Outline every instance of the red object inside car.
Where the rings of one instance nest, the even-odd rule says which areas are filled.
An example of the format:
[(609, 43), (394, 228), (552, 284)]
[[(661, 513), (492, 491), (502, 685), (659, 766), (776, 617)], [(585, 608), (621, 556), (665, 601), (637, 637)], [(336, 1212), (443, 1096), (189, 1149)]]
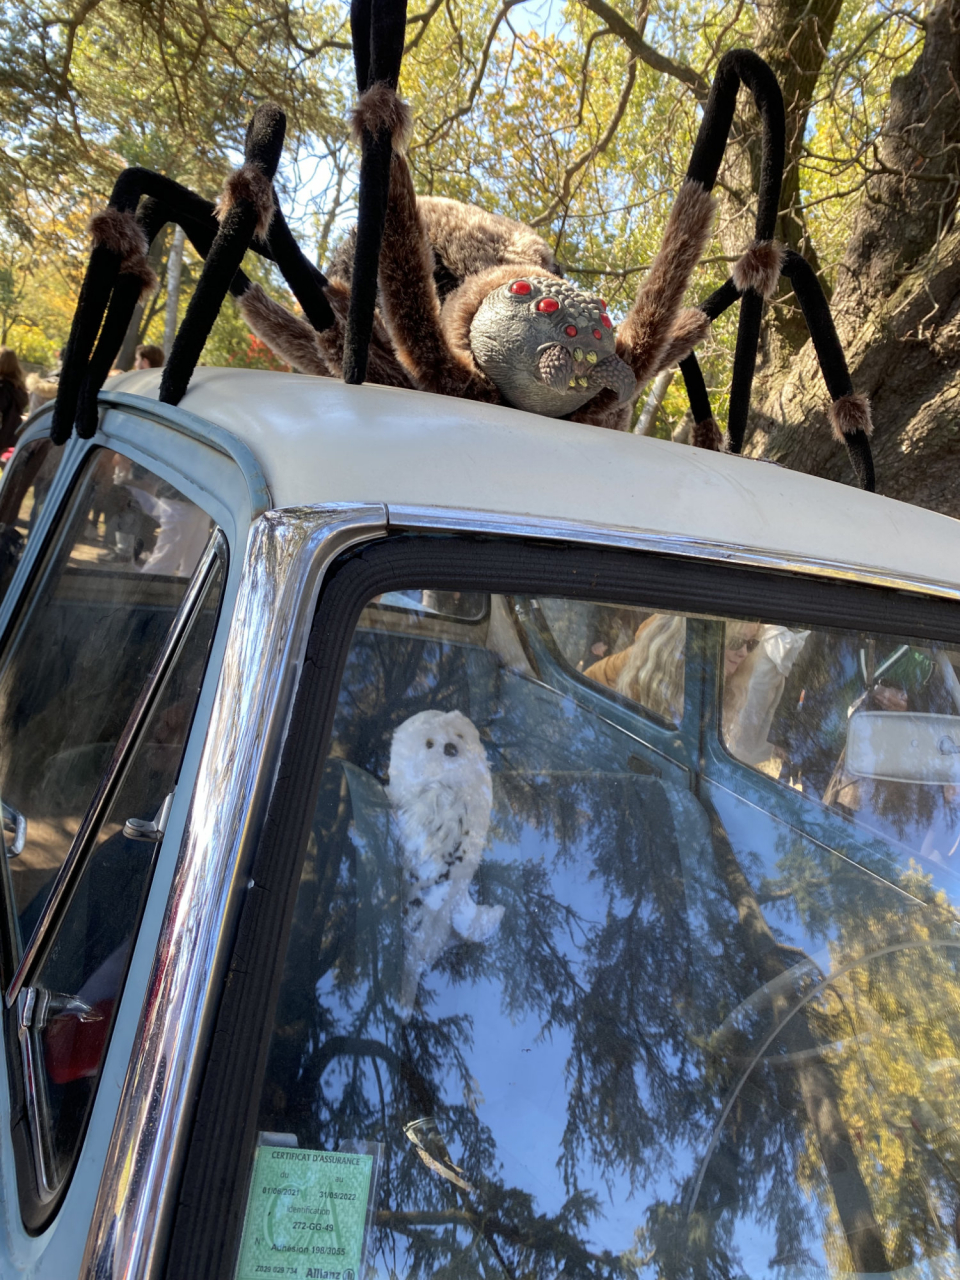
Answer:
[(53, 1083), (62, 1084), (93, 1076), (98, 1072), (108, 1035), (115, 1001), (111, 997), (95, 1004), (87, 1021), (83, 1021), (74, 1014), (61, 1014), (50, 1021), (45, 1032), (45, 1053), (47, 1074)]

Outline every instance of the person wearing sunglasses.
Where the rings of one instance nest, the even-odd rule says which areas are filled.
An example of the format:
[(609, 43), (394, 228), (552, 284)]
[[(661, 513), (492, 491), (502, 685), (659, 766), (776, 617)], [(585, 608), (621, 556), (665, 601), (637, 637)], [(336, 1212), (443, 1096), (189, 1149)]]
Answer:
[[(670, 723), (679, 725), (683, 712), (686, 620), (683, 616), (655, 613), (639, 626), (632, 644), (588, 667), (584, 674), (589, 678), (614, 689)], [(731, 693), (730, 679), (744, 660), (759, 645), (760, 623), (734, 622), (726, 625), (724, 657), (725, 688), (724, 697), (725, 708)]]
[(726, 624), (724, 648), (724, 674), (727, 679), (734, 674), (747, 656), (755, 651), (760, 643), (760, 623), (731, 622)]

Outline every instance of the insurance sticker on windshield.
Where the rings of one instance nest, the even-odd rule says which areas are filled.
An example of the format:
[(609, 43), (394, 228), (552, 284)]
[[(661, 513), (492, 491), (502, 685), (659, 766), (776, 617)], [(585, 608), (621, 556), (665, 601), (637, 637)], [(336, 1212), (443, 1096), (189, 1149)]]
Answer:
[(299, 1280), (356, 1280), (360, 1276), (373, 1160), (371, 1155), (261, 1145), (257, 1150), (245, 1219), (236, 1280), (260, 1280), (265, 1276), (295, 1277)]

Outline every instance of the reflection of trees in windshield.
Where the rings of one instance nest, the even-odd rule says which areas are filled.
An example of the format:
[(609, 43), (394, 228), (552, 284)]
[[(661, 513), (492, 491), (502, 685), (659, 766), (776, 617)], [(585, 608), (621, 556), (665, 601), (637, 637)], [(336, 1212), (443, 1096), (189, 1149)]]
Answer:
[[(836, 1085), (839, 1105), (877, 1221), (883, 1224), (889, 1266), (896, 1269), (955, 1250), (960, 1190), (957, 1087), (960, 1079), (960, 936), (957, 913), (944, 893), (912, 863), (896, 873), (877, 856), (873, 866), (888, 879), (865, 875), (826, 849), (784, 836), (777, 878), (765, 882), (764, 893), (802, 926), (809, 939), (826, 943), (825, 973), (815, 984), (817, 995), (807, 1005), (807, 1019)], [(812, 1145), (799, 1170), (808, 1189), (822, 1195), (827, 1186), (824, 1167)], [(836, 1236), (837, 1214), (831, 1206), (832, 1237), (827, 1252), (837, 1267), (844, 1263)]]
[[(298, 901), (261, 1110), (261, 1129), (296, 1132), (302, 1145), (333, 1150), (347, 1138), (386, 1144), (377, 1221), (378, 1264), (406, 1275), (735, 1277), (790, 1264), (877, 1273), (946, 1251), (956, 1214), (953, 1143), (960, 986), (952, 950), (904, 951), (848, 966), (896, 940), (952, 939), (956, 920), (947, 902), (911, 871), (892, 889), (889, 858), (860, 868), (782, 828), (776, 847), (757, 855), (736, 847), (690, 795), (672, 784), (625, 773), (614, 731), (556, 695), (499, 670), (484, 651), (360, 632), (351, 651)], [(404, 1024), (394, 1001), (401, 967), (398, 885), (387, 810), (380, 794), (393, 729), (409, 716), (429, 707), (468, 713), (483, 733), (496, 780), (492, 840), (477, 879), (484, 900), (507, 908), (495, 940), (451, 948), (424, 979), (418, 1011)], [(531, 1166), (555, 1167), (563, 1193), (552, 1205), (504, 1170), (504, 1135), (484, 1122), (484, 1081), (502, 1018), (529, 1027), (564, 1055), (556, 1147), (530, 1153)], [(604, 1229), (612, 1205), (632, 1205), (633, 1243)], [(743, 1255), (750, 1232), (762, 1239), (763, 1254)], [(428, 1118), (418, 1147), (403, 1129)]]

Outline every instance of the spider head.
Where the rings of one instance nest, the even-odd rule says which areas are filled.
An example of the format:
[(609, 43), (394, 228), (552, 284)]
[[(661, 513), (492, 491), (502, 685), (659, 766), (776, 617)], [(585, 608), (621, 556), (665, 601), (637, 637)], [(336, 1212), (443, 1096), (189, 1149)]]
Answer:
[(566, 281), (552, 276), (519, 276), (490, 290), (477, 309), (469, 329), (469, 345), (478, 364), (512, 406), (556, 418), (572, 413), (605, 388), (612, 389), (623, 402), (634, 396), (637, 381), (629, 367), (616, 355), (614, 329), (602, 299), (583, 293)]

